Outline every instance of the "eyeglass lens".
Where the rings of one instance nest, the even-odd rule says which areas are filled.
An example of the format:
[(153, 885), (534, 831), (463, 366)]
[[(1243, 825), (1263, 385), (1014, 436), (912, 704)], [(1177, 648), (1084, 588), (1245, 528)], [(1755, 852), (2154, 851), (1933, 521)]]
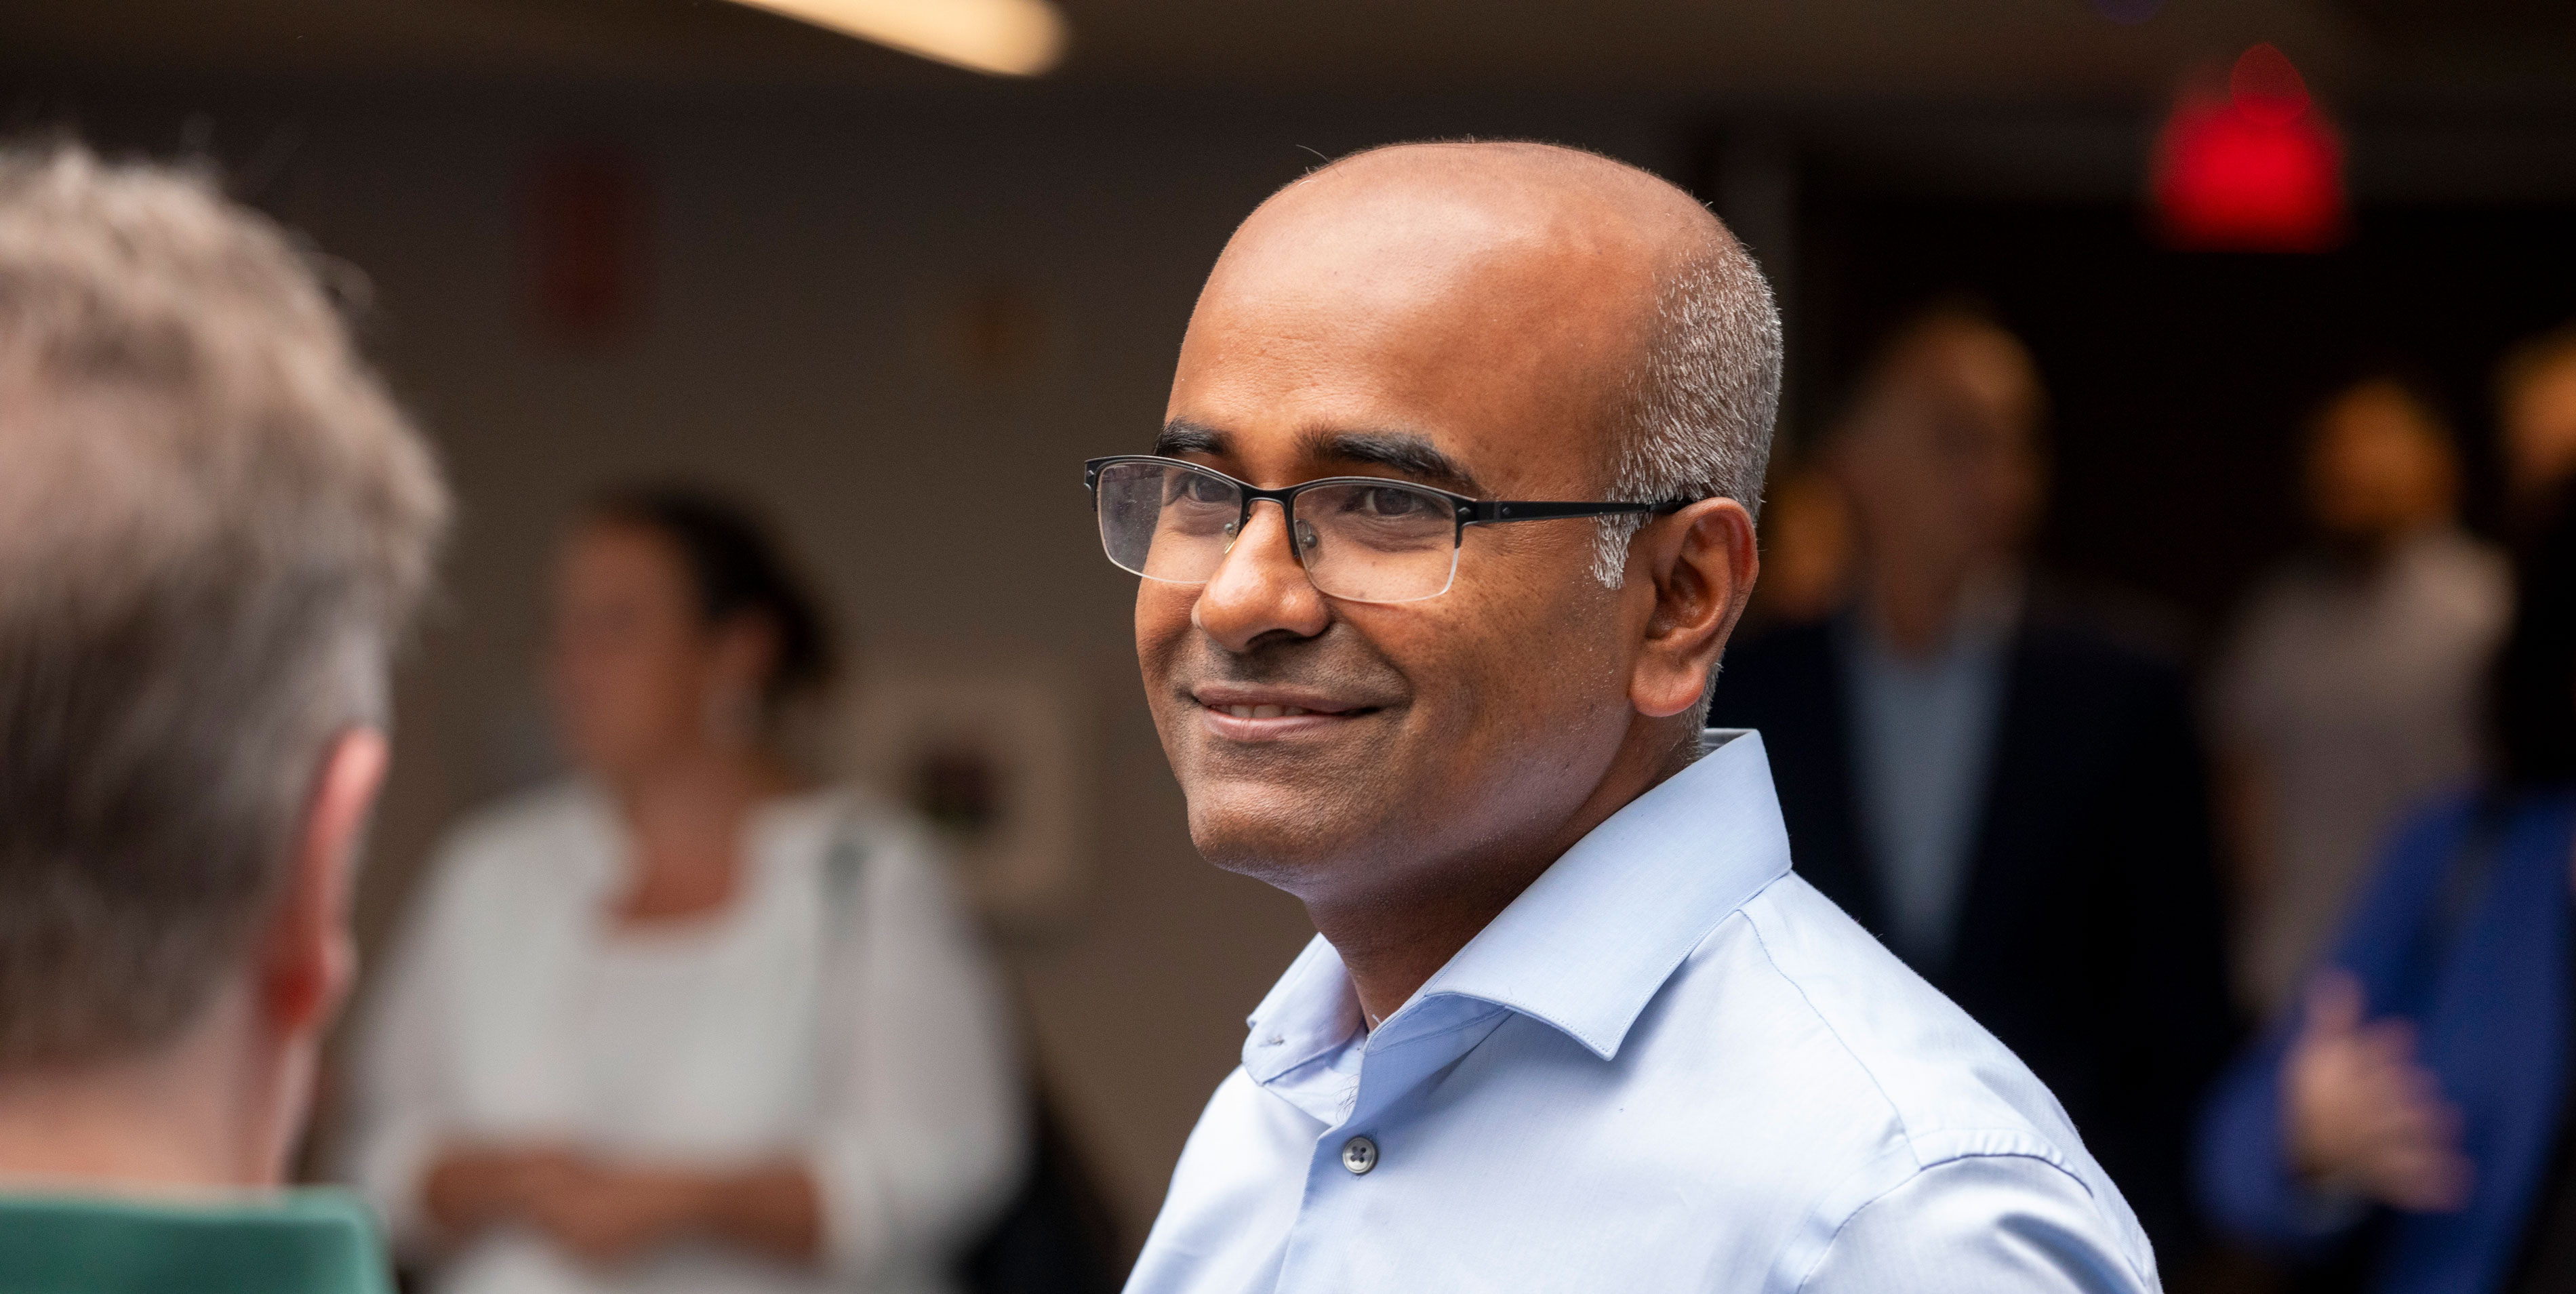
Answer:
[[(1396, 602), (1419, 600), (1446, 592), (1455, 569), (1458, 531), (1449, 500), (1435, 493), (1392, 481), (1318, 486), (1294, 498), (1294, 543), (1311, 582), (1326, 595), (1353, 601)], [(1097, 492), (1101, 536), (1110, 559), (1125, 570), (1159, 581), (1196, 585), (1212, 578), (1230, 550), (1244, 516), (1242, 490), (1227, 478), (1181, 465), (1131, 461), (1107, 465), (1100, 474)]]

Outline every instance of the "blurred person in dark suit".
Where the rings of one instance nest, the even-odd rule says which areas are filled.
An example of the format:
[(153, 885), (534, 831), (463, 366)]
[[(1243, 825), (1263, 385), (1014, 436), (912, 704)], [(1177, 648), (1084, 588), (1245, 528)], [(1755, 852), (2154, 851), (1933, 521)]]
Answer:
[(576, 776), (474, 815), (438, 856), (369, 1023), (356, 1173), (403, 1246), (448, 1294), (780, 1294), (848, 1288), (917, 1294), (954, 1288), (950, 1264), (1003, 1205), (1026, 1156), (1021, 1084), (997, 987), (926, 822), (861, 788), (814, 784), (780, 754), (779, 722), (828, 675), (831, 653), (818, 609), (761, 527), (741, 509), (695, 488), (658, 486), (606, 495), (586, 508), (566, 537), (555, 572), (547, 680)]
[(2426, 796), (2461, 783), (2476, 769), (2479, 682), (2510, 611), (2510, 578), (2501, 555), (2467, 535), (2458, 525), (2459, 466), (2451, 432), (2427, 401), (2397, 380), (2382, 377), (2350, 385), (2319, 408), (2306, 433), (2303, 495), (2319, 541), (2260, 584), (2244, 609), (2217, 671), (2212, 716), (2240, 872), (2236, 955), (2239, 999), (2265, 1017), (2290, 1003), (2395, 818)]
[(2200, 1190), (2209, 1213), (2227, 1232), (2307, 1263), (2317, 1288), (2365, 1288), (2383, 1293), (2532, 1294), (2576, 1289), (2576, 1110), (2569, 1055), (2576, 1038), (2576, 920), (2571, 920), (2571, 866), (2576, 864), (2576, 515), (2537, 532), (2517, 571), (2517, 612), (2487, 681), (2489, 768), (2479, 783), (2402, 823), (2307, 990), (2304, 1010), (2280, 1021), (2218, 1085), (2201, 1129)]
[(313, 263), (282, 228), (221, 198), (200, 178), (65, 150), (0, 150), (0, 1290), (66, 1294), (383, 1294), (391, 1277), (362, 1205), (334, 1190), (278, 1190), (304, 1122), (322, 1037), (356, 971), (346, 906), (360, 837), (387, 763), (388, 655), (430, 577), (448, 498), (428, 449), (359, 357)]
[(2025, 546), (2042, 505), (2044, 393), (2029, 353), (2006, 331), (1974, 313), (1947, 308), (1921, 316), (1888, 343), (1826, 450), (1859, 541), (1854, 600), (1839, 616), (1774, 632), (1731, 651), (1713, 694), (1710, 723), (1764, 732), (1799, 871), (2022, 1057), (2053, 1092), (2135, 1207), (2171, 1271), (2185, 1263), (2194, 1233), (2185, 1190), (2184, 1147), (2194, 1105), (2230, 1034), (2203, 765), (2179, 672), (2070, 615), (2030, 573)]

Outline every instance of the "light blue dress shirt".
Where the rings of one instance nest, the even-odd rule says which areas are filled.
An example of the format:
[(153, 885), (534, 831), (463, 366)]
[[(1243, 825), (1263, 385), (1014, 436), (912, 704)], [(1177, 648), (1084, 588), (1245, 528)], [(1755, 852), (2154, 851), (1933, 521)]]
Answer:
[(1189, 1141), (1127, 1290), (1134, 1294), (1423, 1294), (1428, 1291), (2131, 1292), (2158, 1289), (2149, 1243), (2050, 1095), (2009, 1052), (1796, 876), (1759, 737), (1712, 732), (1718, 749), (1621, 810), (1575, 846), (1374, 1032), (1366, 1031), (1341, 959), (1317, 938), (1254, 1012), (1242, 1066), (1221, 1084)]

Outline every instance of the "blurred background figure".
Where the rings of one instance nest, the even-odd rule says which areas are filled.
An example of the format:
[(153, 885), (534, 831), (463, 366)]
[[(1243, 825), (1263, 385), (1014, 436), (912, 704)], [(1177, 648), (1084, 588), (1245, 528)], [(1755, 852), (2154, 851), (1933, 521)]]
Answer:
[(2425, 811), (2397, 833), (2305, 994), (2304, 1010), (2281, 1022), (2220, 1084), (2201, 1130), (2201, 1190), (2209, 1212), (2227, 1231), (2307, 1262), (2320, 1288), (2519, 1294), (2576, 1289), (2576, 1120), (2570, 1120), (2570, 1042), (2576, 1042), (2576, 939), (2571, 937), (2571, 865), (2576, 862), (2576, 527), (2564, 512), (2529, 548), (2516, 579), (2517, 610), (2487, 685), (2488, 770), (2475, 789)]
[(2061, 1100), (2086, 1142), (2137, 1208), (2169, 1271), (2182, 1266), (2191, 1248), (2183, 1149), (2192, 1109), (2228, 1038), (2218, 911), (2199, 749), (2177, 671), (2086, 626), (2032, 576), (2026, 554), (2045, 492), (2044, 395), (2032, 358), (2014, 336), (1974, 313), (1944, 308), (1918, 318), (1886, 344), (1824, 452), (1850, 509), (1858, 556), (1850, 605), (1829, 620), (1777, 630), (1730, 650), (1714, 694), (1711, 724), (1760, 728), (1770, 754), (1799, 870), (2016, 1051)]
[(2460, 469), (2451, 430), (2424, 398), (2391, 377), (2362, 381), (2333, 396), (2312, 418), (2305, 434), (2303, 496), (2318, 540), (2256, 588), (2216, 671), (2213, 729), (2238, 863), (2237, 982), (2241, 1002), (2265, 1017), (2285, 1006), (2321, 949), (2394, 817), (2425, 796), (2463, 782), (2475, 768), (2479, 681), (2509, 613), (2510, 580), (2501, 557), (2458, 527)]
[(1848, 599), (1853, 550), (1849, 509), (1830, 473), (1819, 465), (1804, 462), (1787, 465), (1762, 500), (1761, 575), (1746, 614), (1752, 627), (1811, 622), (1838, 611)]
[(2517, 529), (2527, 529), (2551, 519), (2548, 515), (2571, 478), (2576, 478), (2576, 325), (2569, 325), (2523, 342), (2510, 351), (2498, 372), (2497, 393), (2499, 424), (2511, 521)]
[(463, 1294), (623, 1291), (943, 1290), (959, 1251), (999, 1209), (1025, 1159), (1021, 1084), (993, 979), (922, 824), (856, 787), (810, 785), (775, 744), (781, 717), (827, 678), (832, 658), (821, 616), (762, 531), (733, 506), (692, 490), (660, 488), (610, 495), (581, 514), (557, 557), (547, 675), (561, 740), (580, 770), (574, 779), (479, 815), (453, 833), (431, 875), (366, 1040), (357, 1172), (406, 1249), (434, 1271), (433, 1288)]

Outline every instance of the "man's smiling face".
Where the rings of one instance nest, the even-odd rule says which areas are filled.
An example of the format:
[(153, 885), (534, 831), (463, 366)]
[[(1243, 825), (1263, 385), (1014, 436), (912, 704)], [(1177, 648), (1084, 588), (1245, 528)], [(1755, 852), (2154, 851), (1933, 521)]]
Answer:
[[(1192, 836), (1208, 859), (1316, 901), (1389, 901), (1414, 888), (1453, 883), (1481, 846), (1525, 837), (1569, 818), (1594, 788), (1629, 730), (1630, 607), (1590, 576), (1597, 523), (1578, 519), (1468, 528), (1448, 593), (1400, 605), (1344, 602), (1317, 593), (1291, 550), (1279, 508), (1263, 502), (1205, 586), (1141, 581), (1135, 619), (1144, 681), (1167, 754), (1189, 800)], [(1332, 475), (1386, 475), (1487, 498), (1595, 500), (1607, 489), (1616, 387), (1644, 331), (1656, 288), (1644, 239), (1619, 215), (1561, 193), (1529, 199), (1488, 171), (1394, 184), (1362, 158), (1275, 197), (1238, 232), (1203, 293), (1182, 348), (1160, 450), (1269, 488)]]

